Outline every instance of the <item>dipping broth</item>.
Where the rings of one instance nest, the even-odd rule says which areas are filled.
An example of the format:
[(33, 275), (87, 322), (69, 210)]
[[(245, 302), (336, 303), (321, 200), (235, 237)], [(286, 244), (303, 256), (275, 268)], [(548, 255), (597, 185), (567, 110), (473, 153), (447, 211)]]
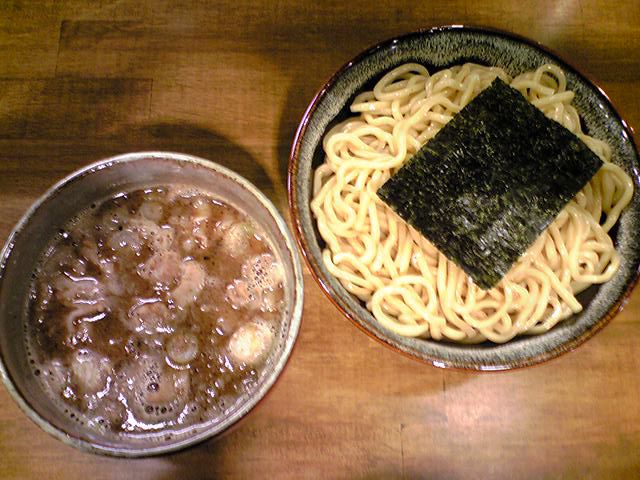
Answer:
[(71, 417), (104, 433), (133, 434), (176, 430), (224, 417), (242, 398), (256, 388), (285, 309), (282, 266), (263, 230), (241, 211), (199, 190), (184, 186), (162, 186), (122, 193), (86, 209), (56, 235), (45, 252), (34, 275), (29, 307), (28, 346), (35, 373), (47, 394)]

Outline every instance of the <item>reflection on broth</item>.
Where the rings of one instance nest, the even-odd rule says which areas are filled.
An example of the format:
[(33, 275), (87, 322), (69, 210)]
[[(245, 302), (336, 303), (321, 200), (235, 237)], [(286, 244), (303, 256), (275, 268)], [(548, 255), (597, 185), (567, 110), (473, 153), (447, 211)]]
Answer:
[(60, 231), (44, 254), (33, 280), (30, 305), (29, 348), (35, 361), (35, 371), (45, 391), (71, 415), (103, 432), (134, 433), (174, 430), (221, 417), (256, 386), (271, 347), (284, 310), (283, 270), (264, 232), (242, 212), (194, 188), (171, 186), (124, 192), (100, 204), (92, 205)]

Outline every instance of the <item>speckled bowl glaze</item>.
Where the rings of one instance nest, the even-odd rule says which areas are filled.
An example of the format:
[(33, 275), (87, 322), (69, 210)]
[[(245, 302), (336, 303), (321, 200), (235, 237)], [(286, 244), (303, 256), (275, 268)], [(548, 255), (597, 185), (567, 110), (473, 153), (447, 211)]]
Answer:
[[(54, 185), (32, 205), (12, 231), (0, 255), (0, 377), (19, 407), (42, 429), (67, 444), (88, 452), (127, 457), (137, 457), (163, 454), (179, 450), (221, 433), (249, 414), (276, 382), (285, 367), (296, 340), (301, 319), (303, 299), (302, 267), (293, 237), (277, 209), (258, 189), (238, 174), (212, 162), (189, 155), (167, 152), (140, 152), (115, 156), (84, 167)], [(282, 263), (285, 288), (285, 310), (271, 350), (253, 391), (240, 397), (237, 402), (222, 415), (188, 427), (136, 435), (116, 437), (88, 428), (78, 415), (63, 413), (64, 406), (57, 405), (44, 392), (34, 374), (25, 340), (30, 286), (41, 255), (52, 235), (93, 202), (99, 202), (120, 192), (156, 185), (190, 185), (208, 192), (242, 211), (263, 228)]]
[[(622, 308), (638, 278), (640, 259), (640, 190), (638, 154), (629, 128), (614, 109), (604, 92), (569, 64), (539, 44), (512, 34), (490, 29), (462, 26), (445, 26), (412, 33), (380, 43), (349, 61), (318, 92), (304, 114), (293, 143), (289, 166), (289, 196), (291, 212), (299, 243), (314, 276), (331, 301), (351, 320), (366, 333), (401, 353), (437, 366), (473, 370), (504, 370), (532, 365), (553, 358), (578, 346), (597, 332)], [(589, 134), (608, 142), (612, 148), (614, 161), (633, 176), (636, 189), (632, 200), (620, 219), (616, 237), (617, 247), (622, 257), (621, 267), (612, 280), (579, 298), (586, 306), (582, 312), (539, 336), (517, 338), (503, 345), (488, 343), (470, 346), (402, 337), (382, 327), (360, 301), (349, 294), (323, 264), (321, 254), (324, 244), (317, 231), (310, 209), (313, 170), (323, 161), (322, 138), (328, 127), (349, 115), (348, 108), (355, 94), (370, 86), (386, 72), (404, 62), (419, 62), (432, 71), (456, 64), (471, 62), (502, 67), (511, 77), (546, 63), (558, 64), (566, 73), (569, 88), (576, 92), (574, 103)]]

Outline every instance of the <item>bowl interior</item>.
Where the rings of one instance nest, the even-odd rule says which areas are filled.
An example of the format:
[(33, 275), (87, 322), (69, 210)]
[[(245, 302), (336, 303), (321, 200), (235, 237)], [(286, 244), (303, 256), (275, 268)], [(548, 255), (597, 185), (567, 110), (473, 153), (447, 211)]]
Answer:
[[(266, 393), (284, 366), (298, 331), (302, 297), (301, 269), (290, 235), (283, 221), (271, 203), (250, 184), (232, 172), (200, 159), (176, 154), (145, 153), (126, 155), (95, 164), (66, 179), (51, 189), (25, 216), (8, 241), (3, 256), (3, 272), (0, 281), (0, 351), (5, 370), (5, 382), (24, 410), (43, 428), (58, 437), (79, 447), (102, 453), (133, 456), (160, 453), (180, 448), (222, 431), (247, 413)], [(256, 389), (251, 396), (241, 398), (224, 417), (178, 431), (142, 436), (106, 436), (83, 427), (83, 419), (67, 415), (44, 394), (34, 375), (25, 341), (27, 308), (30, 284), (39, 258), (54, 232), (63, 227), (67, 221), (88, 205), (122, 191), (153, 185), (178, 183), (193, 185), (209, 192), (246, 213), (265, 229), (277, 254), (282, 261), (285, 273), (285, 310), (275, 344), (265, 366)]]
[[(293, 146), (290, 170), (291, 207), (301, 245), (314, 274), (327, 294), (347, 316), (368, 333), (399, 351), (438, 366), (470, 369), (495, 370), (526, 366), (551, 358), (577, 345), (601, 328), (616, 311), (622, 300), (636, 281), (640, 259), (640, 200), (637, 152), (628, 129), (603, 93), (581, 74), (554, 54), (534, 43), (507, 33), (468, 27), (442, 27), (414, 33), (382, 43), (365, 52), (342, 67), (315, 97), (304, 116)], [(623, 261), (616, 276), (604, 285), (584, 292), (580, 299), (586, 308), (579, 314), (553, 328), (550, 332), (535, 337), (519, 337), (504, 345), (488, 343), (471, 346), (402, 337), (380, 326), (370, 312), (354, 297), (350, 295), (325, 267), (321, 257), (325, 245), (318, 232), (309, 207), (314, 169), (323, 162), (322, 137), (331, 126), (351, 115), (348, 108), (355, 95), (371, 86), (388, 71), (405, 62), (416, 62), (425, 65), (432, 72), (454, 65), (469, 62), (502, 67), (511, 77), (546, 63), (558, 64), (567, 74), (568, 88), (576, 92), (574, 103), (589, 134), (606, 141), (613, 149), (613, 160), (632, 176), (636, 187), (633, 198), (620, 219), (615, 239)]]

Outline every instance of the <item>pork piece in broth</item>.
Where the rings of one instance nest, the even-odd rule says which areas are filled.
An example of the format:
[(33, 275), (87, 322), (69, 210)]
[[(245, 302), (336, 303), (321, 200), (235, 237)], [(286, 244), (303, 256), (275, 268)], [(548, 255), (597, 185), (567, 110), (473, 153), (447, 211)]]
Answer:
[(51, 242), (35, 271), (31, 294), (28, 348), (35, 360), (34, 371), (48, 395), (71, 416), (105, 433), (138, 434), (182, 428), (221, 417), (255, 387), (273, 346), (284, 310), (283, 267), (265, 234), (246, 214), (200, 190), (182, 186), (156, 187), (120, 193), (100, 204), (92, 205), (70, 222)]

